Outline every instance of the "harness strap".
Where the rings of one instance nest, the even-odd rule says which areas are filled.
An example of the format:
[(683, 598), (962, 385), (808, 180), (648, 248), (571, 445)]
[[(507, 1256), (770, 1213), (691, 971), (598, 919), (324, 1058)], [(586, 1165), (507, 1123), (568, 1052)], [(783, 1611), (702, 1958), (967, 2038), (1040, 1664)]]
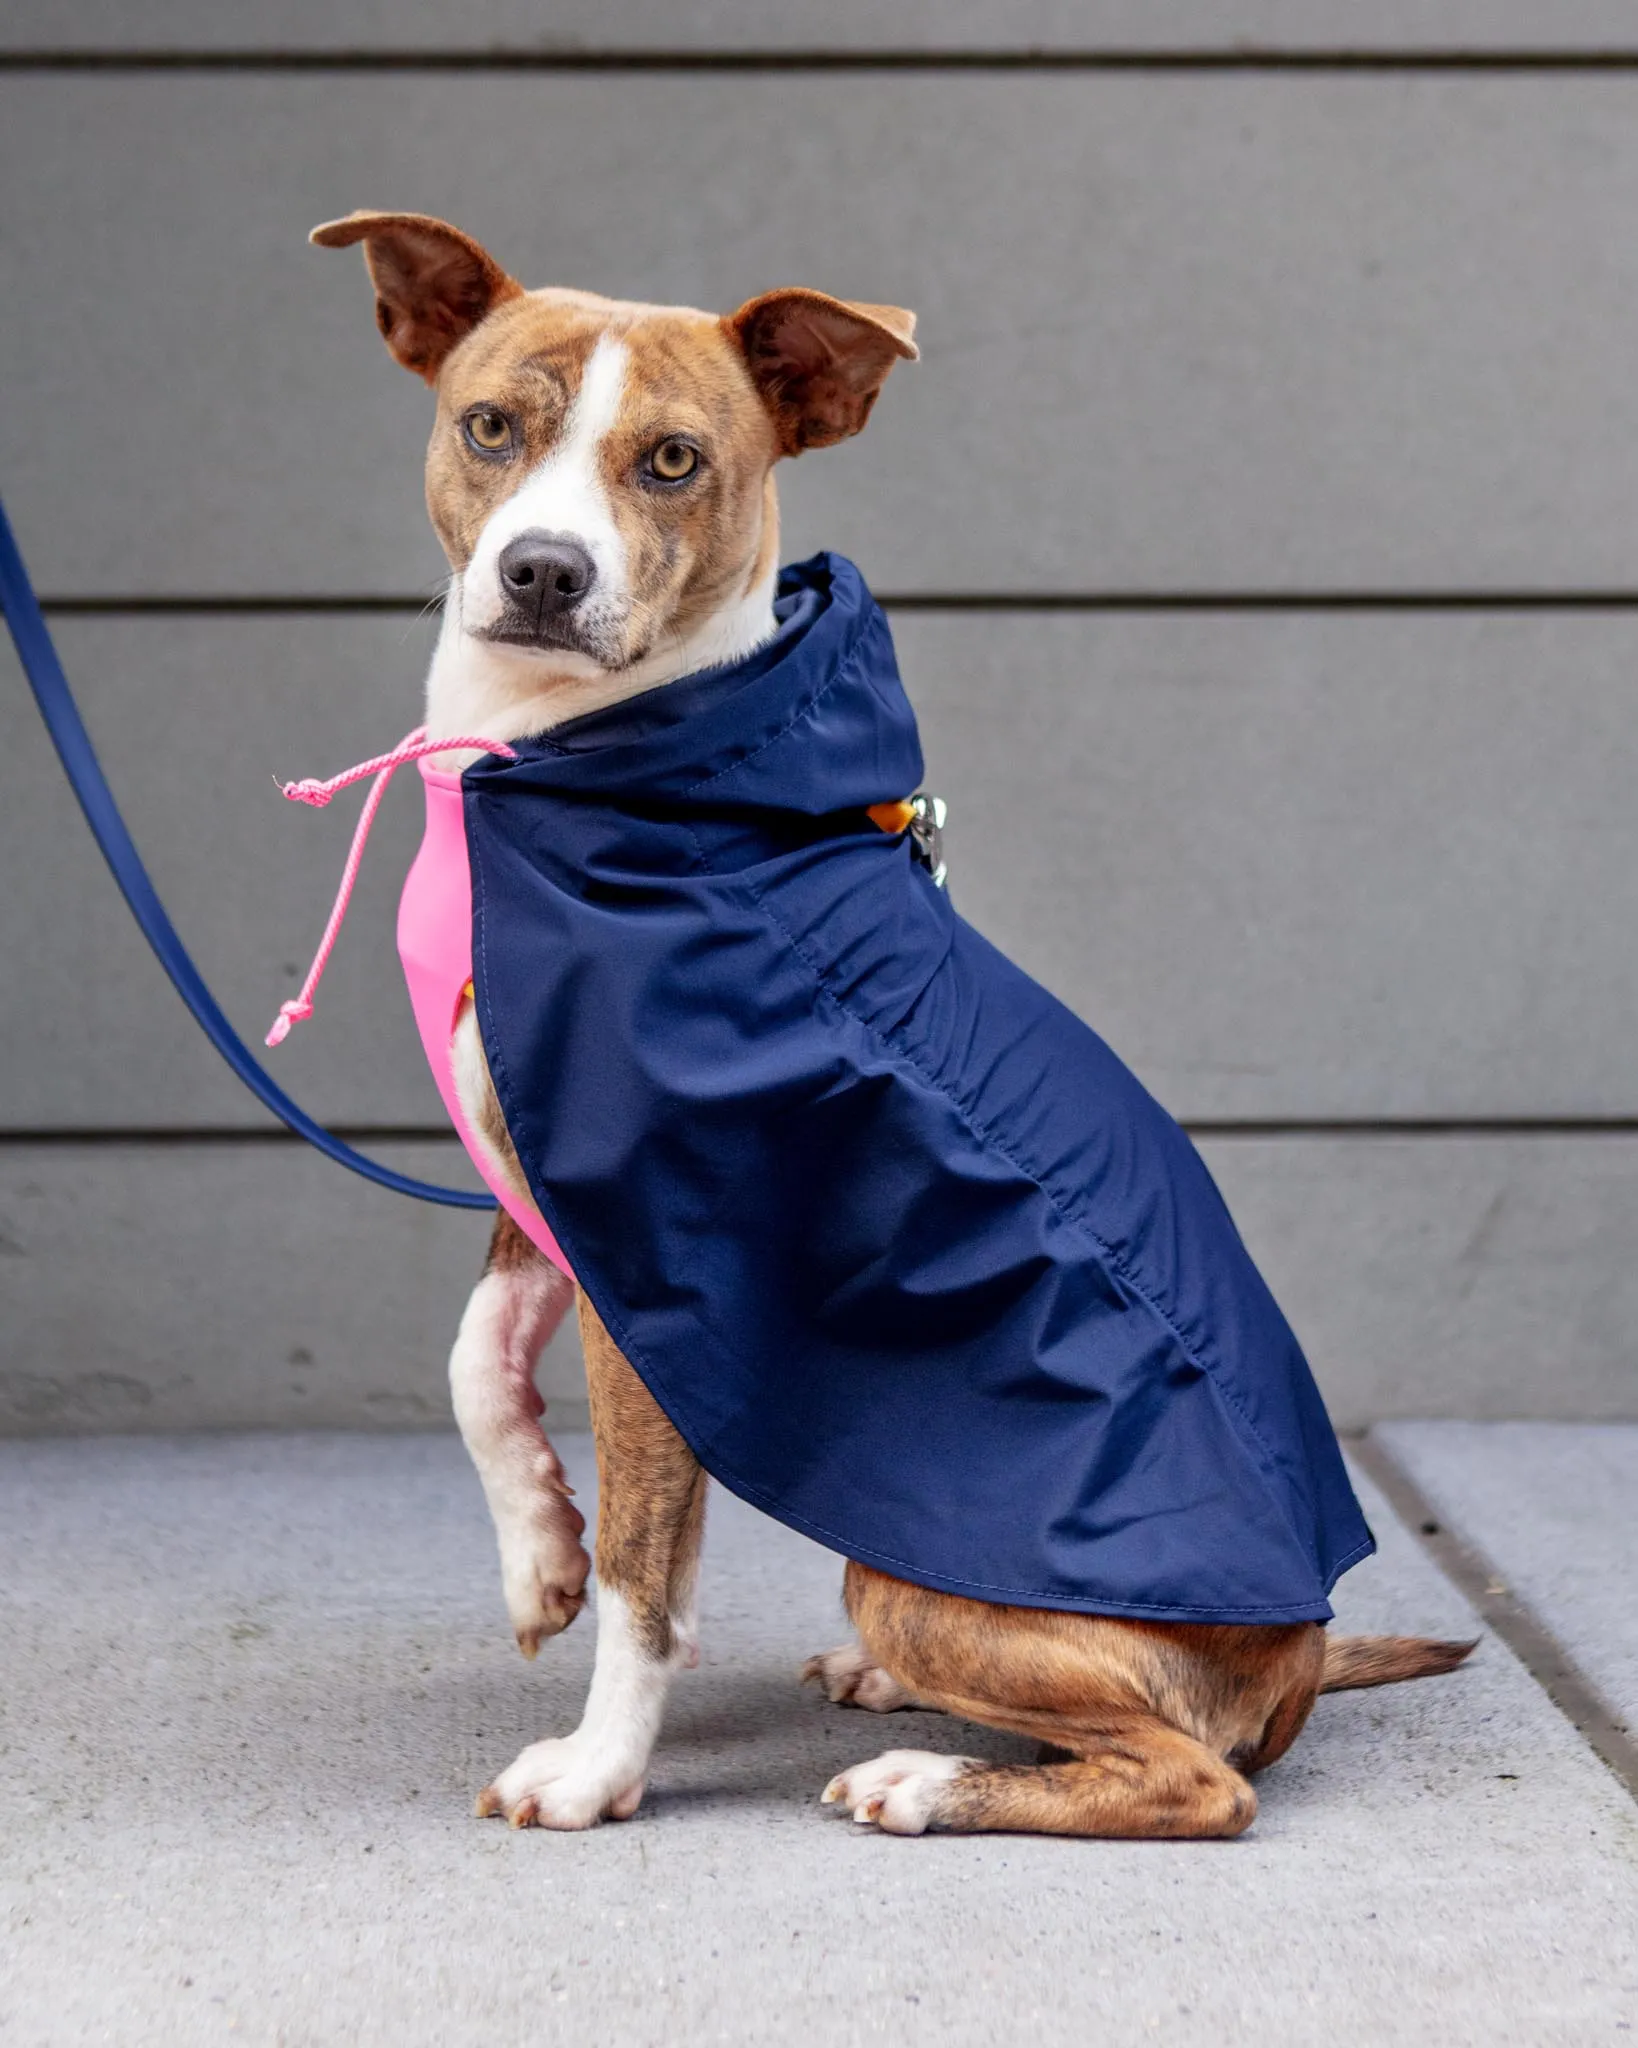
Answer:
[[(339, 792), (368, 777), (376, 778), (359, 817), (329, 918), (305, 980), (296, 997), (283, 1003), (264, 1041), (271, 1048), (282, 1043), (296, 1022), (309, 1020), (314, 1013), (316, 995), (344, 921), (373, 824), (392, 777), (400, 766), (433, 754), (461, 750), (480, 750), (509, 760), (516, 758), (514, 749), (507, 744), (468, 734), (430, 740), (424, 727), (416, 727), (390, 751), (359, 763), (326, 780), (306, 778), (281, 784), (282, 794), (289, 800), (322, 810)], [(896, 835), (913, 827), (919, 815), (915, 801), (903, 800), (869, 807), (868, 816), (885, 832)]]

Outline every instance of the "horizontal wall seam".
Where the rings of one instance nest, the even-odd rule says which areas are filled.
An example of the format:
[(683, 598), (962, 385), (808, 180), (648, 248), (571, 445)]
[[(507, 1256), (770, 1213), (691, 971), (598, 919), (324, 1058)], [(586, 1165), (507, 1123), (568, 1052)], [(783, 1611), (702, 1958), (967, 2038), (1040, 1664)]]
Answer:
[[(1400, 1140), (1567, 1138), (1638, 1138), (1638, 1115), (1609, 1117), (1405, 1118), (1272, 1118), (1183, 1120), (1183, 1128), (1198, 1140), (1329, 1139)], [(208, 1146), (249, 1145), (301, 1146), (307, 1142), (281, 1127), (237, 1126), (162, 1127), (114, 1126), (99, 1128), (0, 1128), (0, 1147)], [(456, 1142), (449, 1125), (382, 1126), (337, 1123), (328, 1127), (334, 1136), (359, 1146)]]
[(1638, 47), (1503, 49), (1435, 48), (1307, 49), (1247, 44), (1190, 50), (1129, 48), (699, 50), (665, 49), (545, 50), (533, 47), (382, 49), (49, 49), (0, 51), (0, 72), (127, 72), (339, 73), (468, 72), (803, 74), (888, 72), (913, 74), (1054, 72), (1113, 73), (1606, 73), (1638, 70)]
[[(1120, 613), (1265, 613), (1622, 612), (1638, 610), (1638, 588), (1568, 588), (1556, 590), (1248, 590), (941, 593), (876, 591), (883, 608), (907, 613), (1006, 614), (1049, 612)], [(46, 613), (62, 617), (270, 614), (357, 615), (419, 615), (441, 609), (441, 598), (409, 594), (312, 595), (275, 593), (155, 595), (130, 594), (92, 597), (41, 596)]]

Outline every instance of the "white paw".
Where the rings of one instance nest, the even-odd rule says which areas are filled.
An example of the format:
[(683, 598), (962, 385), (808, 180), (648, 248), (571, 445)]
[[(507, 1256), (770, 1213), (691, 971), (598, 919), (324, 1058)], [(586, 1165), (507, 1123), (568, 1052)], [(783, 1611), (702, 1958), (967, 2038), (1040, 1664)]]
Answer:
[(872, 1712), (886, 1713), (917, 1706), (916, 1698), (873, 1661), (862, 1645), (855, 1642), (809, 1658), (801, 1669), (802, 1682), (818, 1681), (830, 1703), (855, 1706)]
[(832, 1780), (822, 1795), (822, 1803), (846, 1806), (857, 1824), (875, 1824), (888, 1833), (920, 1835), (936, 1817), (942, 1793), (956, 1779), (979, 1765), (977, 1759), (900, 1749), (848, 1769)]
[(542, 1641), (567, 1628), (584, 1605), (591, 1560), (581, 1540), (585, 1519), (560, 1487), (546, 1479), (529, 1503), (496, 1524), (505, 1600), (519, 1646), (526, 1658), (534, 1659)]
[(539, 1742), (526, 1748), (509, 1768), (479, 1795), (475, 1808), (479, 1817), (503, 1816), (515, 1828), (535, 1826), (568, 1831), (588, 1829), (605, 1818), (628, 1819), (637, 1809), (645, 1786), (645, 1773), (578, 1732), (566, 1738)]

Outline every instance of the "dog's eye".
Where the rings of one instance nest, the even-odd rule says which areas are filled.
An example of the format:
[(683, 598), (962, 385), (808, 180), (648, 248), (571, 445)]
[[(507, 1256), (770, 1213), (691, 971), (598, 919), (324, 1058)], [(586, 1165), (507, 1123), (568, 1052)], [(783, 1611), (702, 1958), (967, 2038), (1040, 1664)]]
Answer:
[(662, 482), (671, 483), (679, 482), (692, 475), (699, 465), (699, 453), (691, 444), (679, 438), (671, 437), (659, 443), (650, 453), (647, 459), (647, 465), (652, 474)]
[(493, 409), (480, 409), (467, 415), (464, 422), (467, 439), (480, 452), (491, 455), (506, 451), (512, 443), (512, 427), (505, 415)]

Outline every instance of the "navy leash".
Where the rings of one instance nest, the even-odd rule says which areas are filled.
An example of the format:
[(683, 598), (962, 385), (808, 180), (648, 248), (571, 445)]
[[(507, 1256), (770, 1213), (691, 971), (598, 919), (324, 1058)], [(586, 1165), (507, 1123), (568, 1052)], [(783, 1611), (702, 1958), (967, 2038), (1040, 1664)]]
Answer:
[(30, 687), (68, 779), (98, 845), (138, 925), (185, 1005), (228, 1066), (254, 1095), (291, 1130), (330, 1159), (384, 1188), (424, 1201), (465, 1209), (494, 1209), (493, 1197), (428, 1183), (397, 1172), (355, 1150), (315, 1121), (272, 1079), (229, 1023), (176, 933), (118, 809), (70, 689), (4, 508), (0, 501), (0, 603)]

